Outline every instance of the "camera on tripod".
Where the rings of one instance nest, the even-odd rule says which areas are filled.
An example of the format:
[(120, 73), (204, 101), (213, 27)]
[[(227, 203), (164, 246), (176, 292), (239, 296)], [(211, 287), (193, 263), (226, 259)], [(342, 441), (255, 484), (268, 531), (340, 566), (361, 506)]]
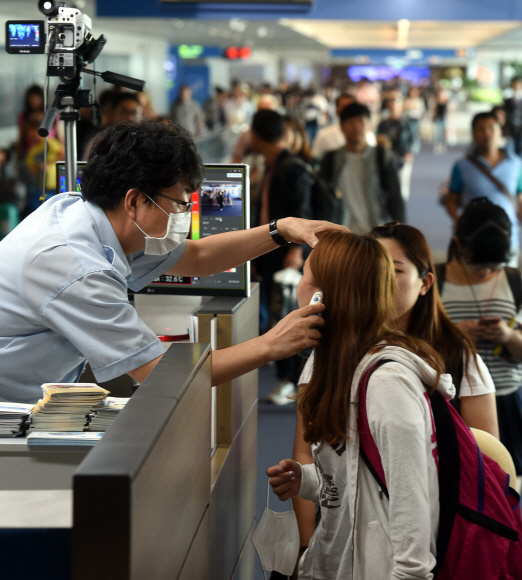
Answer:
[(43, 137), (47, 137), (58, 113), (65, 126), (65, 144), (66, 178), (68, 191), (75, 191), (77, 158), (76, 151), (76, 122), (79, 118), (79, 109), (91, 107), (93, 124), (98, 125), (100, 119), (99, 108), (93, 99), (92, 91), (82, 89), (82, 72), (101, 78), (108, 83), (138, 91), (144, 91), (145, 81), (108, 71), (101, 73), (87, 68), (99, 55), (107, 41), (103, 34), (96, 40), (92, 34), (92, 22), (89, 16), (82, 13), (79, 9), (66, 7), (65, 2), (58, 2), (54, 0), (38, 0), (38, 10), (47, 17), (46, 21), (6, 21), (6, 52), (13, 54), (48, 54), (47, 69), (46, 75), (60, 78), (63, 84), (58, 86), (52, 105), (46, 111), (38, 132)]
[(47, 21), (7, 21), (6, 26), (6, 49), (9, 54), (30, 54), (49, 53), (47, 75), (52, 76), (74, 78), (78, 68), (94, 62), (106, 43), (106, 38), (102, 35), (96, 40), (92, 34), (92, 22), (89, 16), (82, 13), (79, 9), (66, 7), (64, 2), (57, 2), (53, 0), (39, 0), (38, 5), (39, 10), (47, 17)]

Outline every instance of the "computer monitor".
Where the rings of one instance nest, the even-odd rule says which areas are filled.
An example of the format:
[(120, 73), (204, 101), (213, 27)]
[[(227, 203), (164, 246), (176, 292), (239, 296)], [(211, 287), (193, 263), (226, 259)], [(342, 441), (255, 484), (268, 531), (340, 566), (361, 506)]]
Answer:
[[(57, 179), (57, 193), (63, 193), (67, 192), (66, 181), (65, 161), (59, 161), (56, 163)], [(81, 162), (77, 162), (77, 186), (76, 191), (79, 192), (81, 191), (81, 178), (86, 162)]]
[[(249, 196), (249, 166), (242, 164), (205, 164), (205, 177), (199, 191), (193, 193), (192, 224), (189, 239), (197, 240), (210, 235), (249, 228), (250, 201)], [(140, 293), (158, 294), (248, 296), (250, 292), (250, 264), (248, 263), (214, 275), (205, 277), (187, 277), (164, 275), (155, 280)]]

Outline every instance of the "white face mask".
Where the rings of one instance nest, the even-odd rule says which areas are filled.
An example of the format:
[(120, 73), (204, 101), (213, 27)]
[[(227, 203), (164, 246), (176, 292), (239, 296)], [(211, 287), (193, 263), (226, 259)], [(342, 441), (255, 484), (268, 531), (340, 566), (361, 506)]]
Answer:
[(252, 540), (257, 552), (264, 571), (276, 571), (291, 578), (299, 555), (299, 533), (296, 516), (293, 509), (286, 512), (275, 512), (269, 509), (269, 503), (270, 487), (268, 487), (267, 496), (267, 504), (262, 517), (252, 536)]
[(169, 217), (168, 221), (166, 234), (162, 238), (148, 236), (135, 221), (133, 222), (145, 236), (145, 246), (144, 253), (148, 255), (164, 255), (169, 253), (182, 243), (186, 238), (190, 230), (191, 222), (191, 212), (181, 213), (172, 213), (168, 214), (155, 202), (148, 196), (149, 200), (153, 202), (159, 209)]

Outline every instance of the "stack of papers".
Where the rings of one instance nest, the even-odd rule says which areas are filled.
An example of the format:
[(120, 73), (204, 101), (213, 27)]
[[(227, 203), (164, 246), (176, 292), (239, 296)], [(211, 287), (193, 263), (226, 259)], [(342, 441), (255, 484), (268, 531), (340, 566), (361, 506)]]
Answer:
[(32, 431), (27, 438), (27, 444), (33, 446), (93, 446), (100, 440), (104, 433), (102, 432), (54, 432)]
[(25, 404), (4, 402), (0, 402), (0, 437), (12, 437), (19, 433), (22, 423), (24, 423), (34, 406), (33, 404)]
[(119, 413), (125, 406), (129, 399), (129, 398), (107, 397), (102, 401), (101, 401), (95, 409), (95, 414), (93, 415), (89, 424), (89, 431), (100, 432), (105, 432), (115, 419)]
[(31, 424), (30, 431), (60, 432), (83, 431), (88, 421), (87, 415), (93, 412), (94, 408), (110, 393), (96, 384), (73, 383), (53, 384), (49, 383), (42, 386), (44, 396), (34, 407), (31, 417)]

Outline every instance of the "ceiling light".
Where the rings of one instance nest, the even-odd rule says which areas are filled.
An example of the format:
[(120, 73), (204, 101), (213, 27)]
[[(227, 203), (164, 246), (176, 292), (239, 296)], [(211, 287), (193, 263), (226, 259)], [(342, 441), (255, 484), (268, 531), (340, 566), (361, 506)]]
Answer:
[(408, 44), (408, 39), (410, 27), (411, 22), (407, 19), (400, 19), (397, 24), (397, 44), (398, 48), (406, 48)]
[(236, 32), (240, 32), (240, 33), (244, 32), (246, 28), (246, 24), (242, 19), (238, 18), (234, 18), (230, 19), (229, 24), (230, 29)]

